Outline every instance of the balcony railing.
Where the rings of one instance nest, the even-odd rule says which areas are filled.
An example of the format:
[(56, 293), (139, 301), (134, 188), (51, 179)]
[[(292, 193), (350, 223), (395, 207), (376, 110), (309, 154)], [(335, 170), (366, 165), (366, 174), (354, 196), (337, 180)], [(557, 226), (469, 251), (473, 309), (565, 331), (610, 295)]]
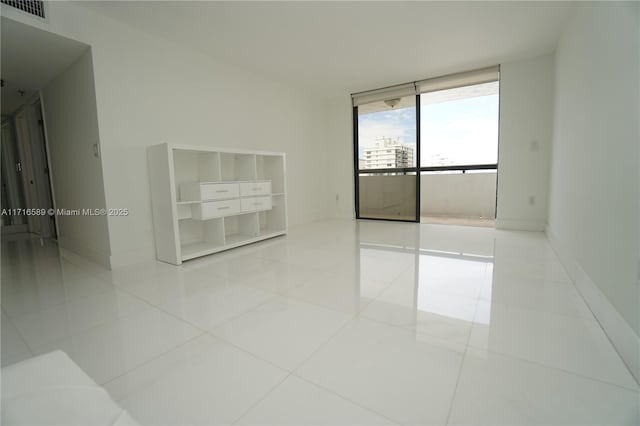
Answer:
[[(420, 167), (420, 197), (419, 216), (457, 218), (494, 219), (496, 212), (496, 196), (497, 164), (479, 165)], [(377, 218), (407, 220), (415, 220), (417, 199), (416, 186), (418, 182), (416, 178), (417, 168), (359, 169), (359, 218)]]

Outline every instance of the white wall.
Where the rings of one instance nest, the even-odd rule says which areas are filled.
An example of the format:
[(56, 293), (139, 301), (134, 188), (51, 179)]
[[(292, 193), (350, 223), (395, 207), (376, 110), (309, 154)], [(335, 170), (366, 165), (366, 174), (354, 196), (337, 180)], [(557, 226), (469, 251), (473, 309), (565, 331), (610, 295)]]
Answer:
[[(99, 144), (99, 138), (91, 50), (87, 51), (73, 64), (42, 89), (42, 102), (47, 132), (48, 152), (51, 165), (51, 176), (54, 188), (55, 208), (60, 209), (98, 209), (106, 207), (101, 160), (94, 156), (93, 144)], [(106, 266), (109, 266), (110, 248), (107, 216), (71, 216), (57, 215), (58, 239), (61, 246), (70, 250), (88, 257)]]
[(130, 217), (109, 217), (109, 236), (111, 243), (112, 264), (116, 265), (154, 257), (154, 249), (146, 154), (146, 146), (164, 142), (183, 143), (207, 146), (233, 147), (287, 152), (289, 223), (294, 224), (313, 220), (327, 216), (329, 209), (328, 185), (323, 131), (324, 111), (313, 98), (293, 90), (288, 84), (273, 81), (245, 70), (226, 65), (184, 48), (121, 24), (76, 4), (49, 2), (49, 23), (33, 25), (92, 45), (97, 105), (107, 206), (111, 208), (129, 208)]
[[(640, 367), (638, 339), (640, 332), (640, 259), (639, 158), (640, 132), (638, 126), (639, 117), (640, 41), (638, 3), (622, 3), (592, 4), (579, 9), (570, 21), (558, 44), (556, 63), (555, 121), (552, 160), (548, 234), (569, 272), (619, 351), (640, 380)], [(631, 344), (635, 338), (635, 348)]]
[(333, 98), (325, 101), (325, 109), (326, 145), (329, 153), (328, 160), (328, 170), (330, 170), (330, 192), (331, 200), (329, 204), (333, 216), (341, 218), (355, 218), (354, 197), (354, 173), (352, 109), (351, 97), (347, 93), (344, 97)]
[(548, 55), (520, 61), (501, 64), (500, 103), (500, 125), (497, 212), (496, 228), (515, 229), (544, 231), (547, 220), (548, 181), (552, 127), (553, 86), (553, 55)]

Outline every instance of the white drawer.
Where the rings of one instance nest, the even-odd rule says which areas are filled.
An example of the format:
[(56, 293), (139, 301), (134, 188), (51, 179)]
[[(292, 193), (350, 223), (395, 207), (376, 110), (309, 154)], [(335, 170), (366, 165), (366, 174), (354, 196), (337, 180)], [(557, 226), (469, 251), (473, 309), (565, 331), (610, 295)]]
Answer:
[(235, 198), (239, 196), (239, 189), (238, 184), (232, 183), (219, 183), (213, 184), (201, 184), (201, 200), (214, 200), (228, 198)]
[(271, 194), (271, 181), (263, 181), (261, 182), (252, 182), (240, 183), (240, 196), (244, 196), (269, 195)]
[(193, 206), (193, 219), (204, 220), (219, 217), (237, 214), (240, 212), (240, 199), (231, 199), (233, 200), (228, 200), (204, 202)]
[(236, 183), (190, 183), (180, 185), (180, 197), (182, 201), (200, 201), (215, 200), (231, 198), (235, 198), (239, 196), (239, 185)]
[(257, 197), (245, 198), (241, 199), (241, 208), (242, 212), (260, 211), (272, 209), (272, 204), (270, 195), (265, 197)]

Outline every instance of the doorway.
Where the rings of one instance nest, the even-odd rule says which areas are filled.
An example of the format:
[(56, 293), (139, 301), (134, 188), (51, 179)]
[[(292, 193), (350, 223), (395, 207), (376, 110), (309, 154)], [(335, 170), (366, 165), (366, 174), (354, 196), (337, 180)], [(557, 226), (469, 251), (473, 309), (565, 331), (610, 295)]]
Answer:
[(86, 51), (88, 46), (2, 16), (0, 28), (0, 51), (2, 64), (0, 110), (2, 119), (1, 162), (2, 169), (1, 236), (22, 234), (54, 239), (58, 238), (58, 217), (50, 210), (55, 208), (55, 193), (53, 185), (50, 155), (56, 152), (49, 150), (43, 106), (42, 91)]
[(12, 114), (2, 116), (2, 234), (28, 233), (44, 238), (56, 238), (56, 229), (55, 216), (52, 212), (54, 207), (45, 132), (40, 97), (37, 95), (26, 102)]

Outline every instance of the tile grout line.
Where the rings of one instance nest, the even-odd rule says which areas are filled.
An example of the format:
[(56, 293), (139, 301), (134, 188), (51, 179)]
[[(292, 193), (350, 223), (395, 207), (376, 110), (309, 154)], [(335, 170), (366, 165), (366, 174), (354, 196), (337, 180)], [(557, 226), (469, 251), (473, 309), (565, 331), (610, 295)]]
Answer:
[[(100, 281), (138, 300), (147, 305), (149, 309), (155, 308), (164, 313), (198, 330), (199, 334), (176, 345), (146, 360), (140, 364), (108, 380), (98, 384), (102, 386), (124, 376), (161, 357), (203, 336), (207, 331), (196, 325), (175, 316), (165, 311), (158, 306), (146, 300), (126, 289), (112, 282), (108, 282), (105, 278), (85, 269), (79, 265), (75, 265)], [(112, 319), (104, 321), (76, 334), (82, 334), (110, 323)], [(118, 317), (118, 319), (129, 317), (140, 313), (140, 311), (123, 315)], [(27, 343), (27, 346), (33, 354), (34, 352)], [(99, 294), (106, 293), (108, 290), (98, 293)], [(59, 306), (68, 302), (62, 302)], [(20, 332), (14, 325), (18, 333)], [(90, 297), (91, 295), (85, 296)]]
[(468, 347), (474, 350), (486, 352), (528, 364), (534, 365), (546, 369), (561, 372), (567, 375), (598, 383), (603, 385), (615, 387), (619, 388), (623, 390), (638, 394), (640, 395), (640, 387), (636, 389), (633, 389), (629, 387), (594, 377), (587, 376), (583, 374), (561, 368), (556, 366), (545, 364), (541, 362), (531, 360), (507, 353), (490, 349), (480, 347), (469, 344)]
[[(479, 350), (485, 351), (521, 361), (537, 365), (546, 368), (561, 371), (568, 374), (608, 385), (619, 387), (626, 390), (634, 392), (640, 392), (640, 389), (633, 389), (627, 386), (588, 376), (559, 367), (538, 362), (519, 357), (506, 353), (476, 346), (470, 343), (470, 336), (468, 337), (466, 346)], [(464, 346), (466, 345), (454, 341), (450, 341), (445, 338), (420, 330), (411, 328), (396, 324), (386, 322), (377, 318), (370, 317), (365, 315), (361, 318), (401, 330), (415, 332), (433, 338), (456, 345)], [(575, 320), (586, 321), (596, 323), (597, 321), (574, 316), (551, 313), (556, 315)], [(518, 309), (533, 312), (547, 314), (548, 312), (541, 311), (533, 309), (519, 308), (515, 308)], [(472, 328), (476, 323), (472, 321), (470, 323)], [(508, 305), (501, 303), (501, 305), (508, 307)], [(482, 301), (478, 298), (478, 302)], [(466, 348), (464, 352), (466, 355)]]
[[(469, 347), (469, 342), (470, 342), (473, 329), (473, 321), (468, 335), (466, 344), (464, 347), (464, 352), (461, 359), (459, 370), (457, 375), (453, 393), (452, 392), (451, 400), (445, 421), (445, 425), (449, 425), (451, 416), (458, 391), (460, 380)], [(479, 305), (477, 302), (474, 314), (474, 320), (478, 313)]]
[(293, 373), (289, 371), (285, 370), (283, 371), (288, 371), (284, 378), (267, 391), (264, 395), (259, 398), (252, 404), (233, 421), (229, 425), (235, 425), (253, 409), (258, 405), (270, 395), (286, 381)]
[[(180, 343), (152, 357), (148, 359), (136, 366), (117, 375), (109, 379), (98, 384), (102, 387), (133, 372), (162, 357), (173, 351), (174, 351), (204, 336), (207, 333), (201, 333)], [(126, 398), (127, 396), (120, 399)]]
[(391, 418), (386, 415), (379, 412), (371, 408), (351, 399), (350, 398), (335, 391), (325, 386), (315, 382), (301, 375), (296, 372), (292, 372), (292, 376), (308, 383), (337, 397), (361, 408), (365, 410), (375, 414), (393, 423), (399, 425), (403, 424), (403, 423)]
[[(257, 306), (249, 311), (243, 313), (226, 322), (207, 331), (206, 333), (217, 339), (218, 339), (246, 353), (279, 369), (292, 373), (318, 351), (322, 347), (345, 327), (348, 323), (355, 318), (348, 318), (343, 325), (342, 325), (317, 348), (307, 357), (302, 361), (292, 370), (277, 365), (271, 361), (263, 358), (260, 356), (230, 341), (225, 338), (214, 333), (214, 330), (258, 308), (260, 306)], [(316, 308), (321, 308), (323, 307), (306, 302), (302, 302), (298, 300), (292, 299), (285, 296), (277, 295), (294, 303), (307, 303)], [(260, 304), (261, 306), (272, 301), (275, 298), (272, 298)], [(327, 310), (331, 312), (336, 312), (334, 311)]]
[(289, 376), (293, 375), (295, 377), (305, 381), (338, 397), (376, 414), (392, 422), (393, 423), (402, 424), (372, 409), (354, 401), (332, 390), (310, 380), (305, 378), (298, 373), (298, 370), (307, 363), (333, 340), (349, 325), (356, 321), (360, 316), (356, 314), (350, 318), (341, 326), (328, 338), (322, 343), (309, 355), (305, 358), (290, 372)]
[(14, 323), (9, 316), (5, 313), (5, 317), (11, 327), (13, 327), (18, 337), (24, 344), (28, 351), (31, 356), (31, 357), (35, 356), (35, 353), (31, 346), (29, 345), (23, 335), (23, 334)]

